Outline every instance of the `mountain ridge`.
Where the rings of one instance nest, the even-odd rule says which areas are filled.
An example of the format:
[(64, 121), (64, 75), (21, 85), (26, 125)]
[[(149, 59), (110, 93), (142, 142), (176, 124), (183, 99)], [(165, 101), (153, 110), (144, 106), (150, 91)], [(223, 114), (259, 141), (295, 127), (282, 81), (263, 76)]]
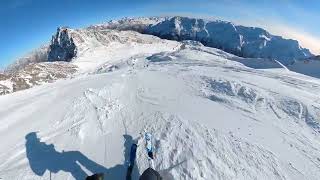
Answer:
[[(152, 132), (155, 142), (155, 166), (164, 179), (234, 179), (305, 179), (316, 180), (320, 175), (320, 150), (320, 122), (319, 79), (313, 78), (289, 71), (271, 59), (251, 58), (242, 58), (218, 49), (204, 46), (199, 42), (190, 40), (178, 42), (132, 31), (121, 31), (109, 29), (67, 29), (77, 46), (77, 55), (69, 62), (46, 62), (40, 69), (30, 67), (29, 71), (21, 73), (18, 77), (24, 77), (26, 83), (41, 82), (46, 83), (47, 75), (51, 76), (49, 67), (55, 64), (63, 69), (70, 70), (72, 65), (77, 67), (76, 74), (58, 81), (15, 93), (0, 96), (0, 134), (4, 139), (0, 145), (0, 177), (4, 179), (17, 180), (42, 179), (85, 179), (86, 175), (98, 172), (104, 173), (107, 179), (125, 179), (128, 155), (133, 141), (138, 143), (136, 163), (137, 176), (149, 167), (143, 139), (144, 132)], [(95, 164), (102, 165), (99, 171), (91, 167)], [(63, 71), (53, 66), (53, 73)], [(32, 64), (38, 66), (43, 63)], [(42, 174), (37, 173), (40, 168)]]
[(276, 59), (280, 61), (284, 64), (289, 64), (293, 61), (309, 57), (314, 55), (309, 50), (300, 46), (298, 41), (291, 39), (287, 39), (269, 33), (264, 29), (256, 27), (248, 27), (240, 25), (237, 25), (231, 22), (219, 20), (209, 20), (185, 17), (177, 16), (173, 16), (171, 17), (159, 17), (159, 19), (153, 17), (149, 19), (143, 18), (125, 18), (117, 21), (113, 21), (91, 27), (118, 29), (119, 30), (132, 30), (147, 34), (153, 35), (170, 40), (197, 40), (207, 46), (217, 48), (242, 57)]
[[(86, 28), (74, 29), (66, 27), (59, 27), (56, 32), (52, 37), (50, 44), (44, 45), (28, 54), (27, 56), (23, 57), (8, 67), (4, 73), (6, 79), (0, 81), (0, 84), (2, 89), (1, 94), (5, 94), (19, 90), (26, 89), (20, 87), (13, 90), (10, 77), (15, 76), (21, 72), (29, 65), (45, 62), (63, 61), (72, 62), (78, 56), (80, 57), (88, 51), (94, 51), (93, 48), (107, 48), (109, 44), (116, 43), (124, 44), (129, 42), (134, 43), (144, 42), (147, 38), (140, 38), (138, 33), (153, 35), (161, 38), (177, 40), (185, 44), (189, 39), (191, 44), (204, 44), (208, 47), (213, 46), (226, 52), (240, 56), (245, 56), (240, 54), (242, 50), (251, 51), (260, 46), (262, 50), (271, 39), (282, 39), (282, 37), (272, 35), (262, 28), (241, 26), (231, 22), (214, 19), (199, 19), (174, 16), (172, 17), (152, 17), (130, 18), (125, 18), (118, 20), (114, 20), (104, 23), (90, 26)], [(285, 65), (289, 69), (293, 71), (315, 77), (320, 77), (320, 73), (317, 72), (318, 62), (314, 60), (319, 58), (319, 56), (305, 56), (304, 51), (295, 40), (284, 40), (293, 44), (298, 53), (299, 59), (294, 59), (286, 60), (269, 57), (270, 61), (262, 59), (258, 60), (255, 58), (242, 59), (232, 58), (250, 67), (257, 68), (271, 68), (280, 68), (278, 62)], [(212, 41), (208, 41), (208, 39), (197, 39), (197, 37), (211, 37), (207, 27), (208, 23), (217, 30), (216, 35), (221, 34), (222, 40)], [(236, 32), (242, 32), (242, 34), (253, 34), (252, 37), (244, 37)], [(156, 39), (152, 38), (144, 43), (150, 43)], [(230, 36), (224, 36), (225, 30)], [(282, 51), (284, 48), (277, 48)], [(125, 33), (126, 31), (135, 33)], [(46, 81), (51, 82), (51, 78)], [(95, 56), (93, 53), (89, 56)], [(94, 67), (97, 65), (91, 63)], [(28, 85), (24, 87), (33, 87)], [(248, 40), (240, 40), (242, 39), (250, 39)], [(257, 65), (260, 61), (261, 65)], [(251, 33), (244, 33), (247, 31)], [(273, 51), (268, 53), (274, 53)], [(20, 78), (25, 79), (25, 77)]]
[[(169, 31), (162, 35), (156, 30), (160, 23), (176, 20), (177, 18), (188, 19), (192, 21), (199, 21), (204, 23), (215, 22), (229, 25), (231, 27), (239, 27), (243, 32), (247, 28), (261, 31), (270, 36), (270, 33), (263, 29), (258, 27), (249, 27), (240, 25), (230, 22), (213, 18), (198, 19), (192, 17), (170, 16), (166, 16), (160, 17), (154, 16), (152, 17), (146, 17), (130, 18), (126, 17), (118, 20), (113, 20), (103, 23), (92, 25), (85, 28), (79, 28), (82, 29), (95, 29), (102, 30), (106, 29), (127, 30), (131, 30), (146, 34), (155, 35), (162, 38), (171, 39), (176, 39), (172, 36), (168, 35)], [(40, 48), (35, 49), (31, 52), (15, 61), (6, 68), (5, 67), (4, 72), (12, 72), (21, 69), (30, 63), (52, 61), (60, 60), (69, 61), (77, 55), (76, 48), (73, 44), (72, 40), (68, 39), (68, 31), (67, 33), (62, 30), (72, 29), (61, 26), (57, 30), (51, 41), (48, 45), (44, 45)], [(273, 58), (287, 65), (297, 60), (303, 60), (314, 55), (308, 50), (300, 47), (298, 42), (295, 40), (282, 38), (281, 36), (272, 36), (275, 38), (280, 38), (293, 43), (299, 55), (288, 58), (287, 56), (284, 60), (272, 56), (273, 52), (264, 52), (263, 56), (251, 49), (264, 46), (271, 39), (263, 34), (259, 37), (255, 36), (263, 40), (259, 42), (254, 42), (249, 46), (241, 47), (241, 43), (244, 43), (239, 40), (244, 37), (237, 35), (233, 37), (238, 38), (236, 42), (228, 43), (221, 39), (215, 43), (202, 39), (198, 39), (194, 37), (183, 37), (179, 40), (196, 40), (207, 46), (217, 48), (236, 55), (243, 57), (266, 58)], [(59, 42), (63, 42), (67, 46), (59, 45)], [(247, 51), (244, 55), (242, 51)], [(65, 34), (65, 36), (60, 36), (61, 34)], [(290, 54), (292, 51), (286, 51)], [(64, 57), (68, 54), (68, 58)]]

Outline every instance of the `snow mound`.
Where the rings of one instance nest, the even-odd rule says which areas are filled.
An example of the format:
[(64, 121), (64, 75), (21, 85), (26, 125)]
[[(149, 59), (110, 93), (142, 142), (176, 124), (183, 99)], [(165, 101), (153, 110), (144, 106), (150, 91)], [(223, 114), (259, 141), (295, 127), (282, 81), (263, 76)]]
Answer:
[(316, 132), (320, 132), (320, 121), (317, 116), (320, 114), (319, 104), (310, 104), (306, 105), (302, 102), (297, 99), (283, 95), (275, 95), (271, 92), (262, 91), (249, 84), (241, 84), (237, 82), (233, 81), (229, 81), (225, 79), (211, 79), (207, 77), (203, 77), (205, 86), (203, 89), (204, 96), (213, 101), (222, 104), (224, 104), (229, 107), (236, 107), (246, 112), (254, 113), (258, 111), (268, 111), (273, 114), (274, 114), (280, 118), (286, 118), (293, 119), (297, 123), (304, 125), (307, 125), (314, 129)]
[(166, 61), (170, 61), (174, 59), (175, 57), (168, 55), (168, 53), (157, 53), (159, 54), (154, 54), (151, 56), (147, 57), (147, 59), (151, 62), (157, 62)]

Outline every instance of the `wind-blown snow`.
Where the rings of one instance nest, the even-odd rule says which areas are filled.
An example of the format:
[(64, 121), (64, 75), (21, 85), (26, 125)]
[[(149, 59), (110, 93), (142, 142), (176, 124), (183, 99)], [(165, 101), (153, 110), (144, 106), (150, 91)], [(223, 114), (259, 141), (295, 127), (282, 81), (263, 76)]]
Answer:
[(97, 172), (104, 172), (107, 179), (124, 179), (128, 162), (128, 152), (133, 141), (138, 142), (137, 162), (133, 172), (133, 179), (137, 179), (147, 167), (148, 163), (142, 135), (145, 131), (153, 132), (155, 139), (155, 168), (166, 179), (317, 179), (320, 175), (320, 147), (319, 130), (320, 101), (319, 96), (320, 80), (288, 71), (276, 62), (269, 60), (240, 58), (216, 49), (202, 46), (194, 41), (174, 42), (132, 32), (123, 32), (110, 30), (104, 34), (79, 30), (70, 32), (78, 48), (79, 56), (72, 60), (72, 64), (79, 66), (79, 74), (75, 78), (62, 80), (0, 97), (0, 178), (13, 180), (38, 179), (83, 179), (87, 175)]

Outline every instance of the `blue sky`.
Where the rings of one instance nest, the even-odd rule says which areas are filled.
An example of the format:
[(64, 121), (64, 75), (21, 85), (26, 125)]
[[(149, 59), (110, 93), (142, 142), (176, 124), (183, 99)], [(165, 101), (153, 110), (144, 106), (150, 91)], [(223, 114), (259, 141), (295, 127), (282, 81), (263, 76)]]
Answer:
[(298, 39), (302, 46), (310, 49), (315, 53), (320, 54), (320, 1), (316, 0), (310, 0), (306, 1), (298, 0), (211, 0), (140, 0), (116, 0), (112, 1), (104, 0), (29, 0), (0, 0), (0, 67), (4, 67), (15, 59), (49, 41), (51, 36), (56, 30), (57, 26), (68, 26), (72, 28), (79, 28), (113, 19), (117, 19), (125, 17), (179, 15), (201, 17), (205, 18), (212, 17), (250, 26), (258, 26), (267, 29), (272, 33), (281, 35), (289, 38)]

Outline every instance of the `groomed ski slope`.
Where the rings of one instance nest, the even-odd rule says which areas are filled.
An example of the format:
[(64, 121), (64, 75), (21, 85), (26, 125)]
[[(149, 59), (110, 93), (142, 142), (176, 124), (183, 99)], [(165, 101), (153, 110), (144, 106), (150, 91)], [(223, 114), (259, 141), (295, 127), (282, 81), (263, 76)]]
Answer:
[[(62, 80), (0, 97), (0, 179), (10, 180), (65, 179), (84, 179), (84, 175), (92, 175), (91, 171), (104, 172), (107, 179), (125, 179), (126, 170), (128, 163), (130, 147), (133, 141), (138, 143), (137, 160), (133, 173), (133, 179), (137, 179), (148, 166), (147, 156), (144, 145), (143, 133), (147, 131), (152, 132), (155, 139), (155, 167), (165, 179), (293, 179), (304, 179), (315, 180), (320, 177), (320, 149), (319, 126), (320, 104), (320, 80), (288, 71), (280, 67), (278, 63), (253, 59), (242, 59), (213, 48), (208, 48), (191, 43), (183, 44), (159, 39), (159, 43), (147, 45), (114, 43), (105, 48), (94, 48), (87, 50), (79, 57), (72, 62), (79, 66), (79, 75), (71, 79)], [(110, 51), (115, 53), (112, 57)]]

